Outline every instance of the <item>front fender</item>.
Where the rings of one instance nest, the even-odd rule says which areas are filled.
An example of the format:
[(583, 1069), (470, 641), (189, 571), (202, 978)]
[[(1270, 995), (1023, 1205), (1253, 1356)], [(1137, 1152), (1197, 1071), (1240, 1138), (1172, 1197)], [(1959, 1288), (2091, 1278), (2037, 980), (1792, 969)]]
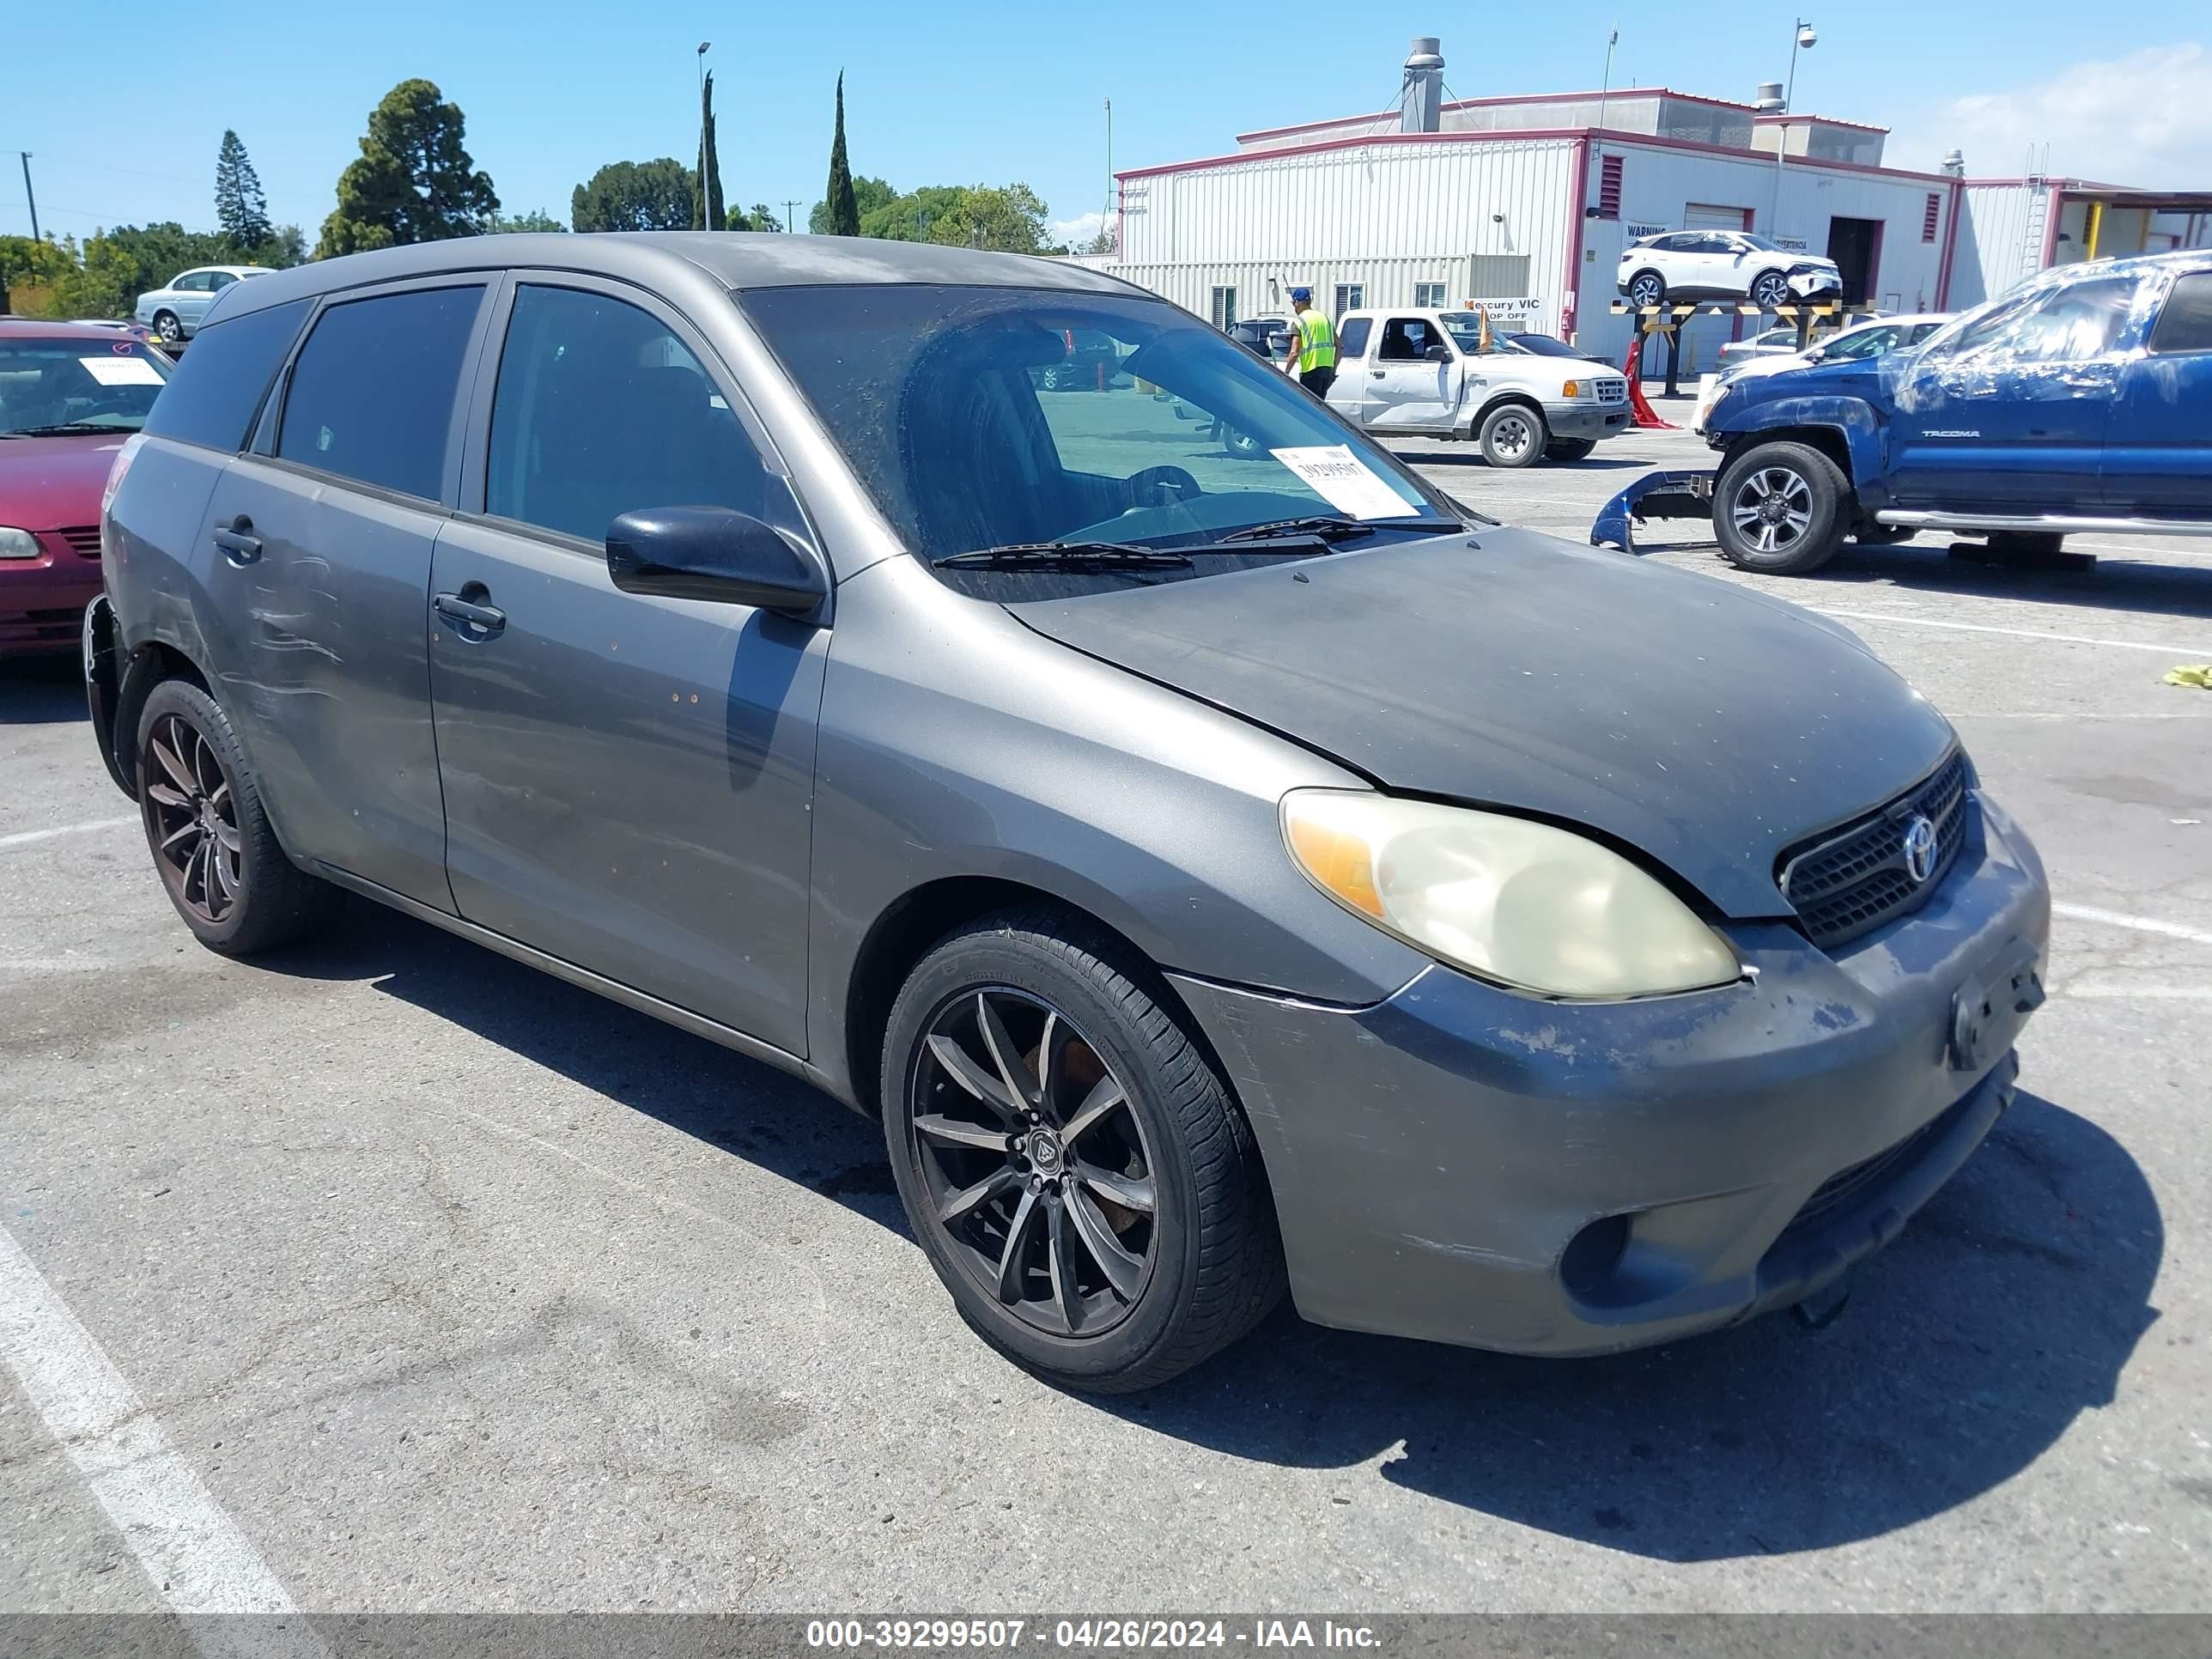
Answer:
[(1849, 457), (1851, 483), (1862, 495), (1879, 490), (1883, 476), (1882, 419), (1874, 407), (1863, 398), (1832, 393), (1778, 397), (1737, 409), (1717, 409), (1707, 417), (1708, 439), (1733, 451), (1743, 442), (1770, 434), (1779, 436), (1790, 431), (1825, 430), (1838, 434)]

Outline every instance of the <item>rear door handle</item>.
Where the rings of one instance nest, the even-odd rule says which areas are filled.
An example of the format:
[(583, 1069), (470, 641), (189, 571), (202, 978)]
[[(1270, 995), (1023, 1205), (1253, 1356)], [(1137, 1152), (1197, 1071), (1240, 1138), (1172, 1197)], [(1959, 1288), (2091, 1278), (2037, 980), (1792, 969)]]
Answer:
[(212, 532), (211, 539), (229, 562), (235, 566), (244, 566), (258, 561), (263, 549), (262, 540), (250, 533), (252, 527), (251, 519), (241, 514), (227, 526), (219, 526)]
[(487, 634), (494, 634), (503, 629), (507, 621), (504, 612), (495, 608), (463, 597), (463, 592), (489, 598), (488, 591), (481, 584), (471, 583), (459, 593), (440, 593), (434, 597), (434, 607), (439, 614), (482, 630)]

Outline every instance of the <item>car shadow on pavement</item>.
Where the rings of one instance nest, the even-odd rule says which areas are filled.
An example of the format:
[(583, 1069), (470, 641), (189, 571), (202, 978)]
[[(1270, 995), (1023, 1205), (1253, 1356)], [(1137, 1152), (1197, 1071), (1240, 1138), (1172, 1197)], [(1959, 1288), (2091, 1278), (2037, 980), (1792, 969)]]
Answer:
[(83, 675), (73, 653), (61, 653), (0, 660), (0, 726), (60, 723), (88, 719)]
[(1342, 1470), (1340, 1502), (1358, 1503), (1361, 1483), (1372, 1478), (1534, 1528), (1663, 1560), (1686, 1562), (1820, 1549), (1880, 1535), (1966, 1503), (2029, 1468), (2083, 1413), (2109, 1405), (2133, 1348), (2158, 1317), (2148, 1301), (2163, 1249), (2160, 1216), (2142, 1171), (2118, 1141), (2086, 1118), (2023, 1092), (1990, 1140), (1891, 1246), (1855, 1271), (1850, 1301), (1832, 1324), (1813, 1330), (1788, 1313), (1662, 1348), (1598, 1359), (1538, 1361), (1317, 1328), (1283, 1311), (1240, 1346), (1161, 1390), (1102, 1405), (1152, 1430), (1265, 1463)]
[[(1479, 445), (1470, 441), (1428, 449), (1417, 449), (1400, 445), (1390, 446), (1392, 454), (1409, 465), (1434, 466), (1464, 465), (1489, 468)], [(1524, 471), (1526, 474), (1540, 476), (1549, 471), (1588, 472), (1607, 471), (1650, 471), (1656, 464), (1647, 459), (1620, 459), (1593, 455), (1574, 462), (1544, 460)], [(1505, 477), (1523, 476), (1523, 471), (1508, 468), (1492, 468)]]

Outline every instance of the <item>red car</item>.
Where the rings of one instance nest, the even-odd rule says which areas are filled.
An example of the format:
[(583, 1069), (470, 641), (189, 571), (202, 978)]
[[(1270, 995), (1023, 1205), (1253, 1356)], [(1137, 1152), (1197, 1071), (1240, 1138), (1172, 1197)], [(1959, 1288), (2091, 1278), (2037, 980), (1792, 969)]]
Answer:
[(77, 647), (84, 606), (101, 590), (100, 522), (103, 488), (118, 450), (140, 428), (172, 367), (160, 351), (120, 331), (91, 325), (0, 319), (0, 655)]

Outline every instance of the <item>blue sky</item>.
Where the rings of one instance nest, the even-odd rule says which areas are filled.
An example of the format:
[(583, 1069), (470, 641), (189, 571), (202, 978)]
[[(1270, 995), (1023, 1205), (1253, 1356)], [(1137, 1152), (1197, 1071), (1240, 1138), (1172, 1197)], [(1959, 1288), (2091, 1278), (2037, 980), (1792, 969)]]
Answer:
[[(824, 184), (835, 76), (845, 69), (853, 167), (898, 185), (1029, 181), (1065, 222), (1099, 210), (1108, 192), (1102, 99), (1114, 100), (1114, 161), (1128, 167), (1224, 151), (1237, 131), (1379, 107), (1392, 102), (1409, 35), (1442, 36), (1449, 89), (1459, 97), (1595, 87), (1603, 70), (1607, 14), (1579, 6), (1484, 10), (1433, 3), (1212, 7), (1143, 0), (1082, 9), (959, 0), (896, 7), (861, 0), (832, 9), (667, 4), (633, 9), (562, 0), (316, 8), (230, 0), (216, 9), (115, 5), (42, 7), (6, 26), (9, 93), (0, 110), (0, 233), (28, 230), (15, 150), (30, 149), (43, 226), (82, 235), (100, 224), (168, 217), (209, 228), (215, 152), (226, 125), (240, 132), (276, 217), (314, 234), (372, 106), (398, 79), (423, 75), (465, 109), (469, 147), (510, 211), (542, 208), (566, 219), (570, 189), (604, 161), (694, 153), (696, 44), (711, 39), (725, 189), (732, 204), (798, 199), (802, 219)], [(1798, 64), (1797, 108), (1893, 125), (1891, 162), (1926, 167), (1955, 143), (1978, 174), (2021, 172), (2029, 143), (2050, 143), (2053, 170), (2151, 185), (2212, 185), (2212, 29), (2199, 3), (2152, 0), (2106, 8), (2031, 0), (2005, 8), (1808, 0), (1821, 40)], [(1735, 98), (1787, 72), (1792, 11), (1719, 0), (1663, 28), (1649, 7), (1625, 8), (1613, 79)]]

